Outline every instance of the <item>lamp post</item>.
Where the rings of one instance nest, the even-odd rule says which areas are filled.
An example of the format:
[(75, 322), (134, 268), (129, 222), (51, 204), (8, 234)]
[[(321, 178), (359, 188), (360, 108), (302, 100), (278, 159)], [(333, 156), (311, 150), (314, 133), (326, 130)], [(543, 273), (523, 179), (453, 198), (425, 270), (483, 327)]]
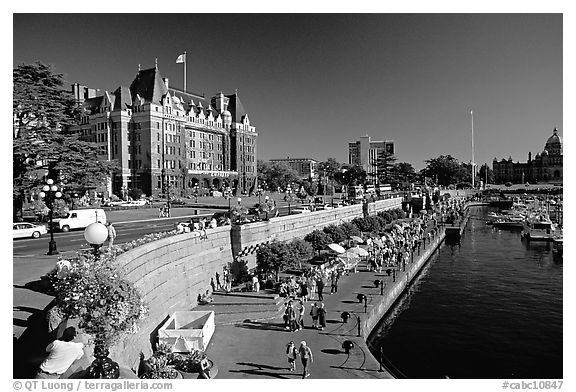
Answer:
[(53, 224), (53, 215), (54, 201), (62, 197), (62, 193), (54, 183), (52, 179), (46, 179), (46, 185), (43, 186), (42, 190), (39, 194), (40, 198), (44, 199), (45, 204), (49, 209), (49, 221), (50, 237), (48, 255), (55, 255), (59, 253), (55, 242), (53, 233), (54, 229)]
[(261, 203), (261, 199), (262, 191), (263, 191), (261, 186), (260, 185), (259, 183), (257, 190), (259, 199), (259, 206)]
[(292, 192), (292, 188), (290, 184), (288, 184), (286, 190), (286, 196), (288, 203), (288, 215), (292, 214), (291, 213), (291, 209), (290, 208), (291, 206), (290, 201), (291, 203)]
[(99, 259), (99, 250), (102, 245), (108, 237), (108, 231), (107, 227), (103, 224), (99, 222), (95, 222), (86, 227), (84, 231), (84, 237), (89, 244), (93, 247), (95, 259)]
[(195, 203), (198, 203), (198, 197), (199, 187), (197, 183), (194, 186)]

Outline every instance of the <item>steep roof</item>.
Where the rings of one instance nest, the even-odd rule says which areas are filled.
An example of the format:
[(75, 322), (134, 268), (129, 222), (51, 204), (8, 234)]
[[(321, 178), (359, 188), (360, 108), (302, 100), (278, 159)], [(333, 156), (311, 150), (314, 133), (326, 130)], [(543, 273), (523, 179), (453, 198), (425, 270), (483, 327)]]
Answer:
[(147, 102), (151, 102), (156, 104), (160, 104), (163, 96), (167, 95), (168, 90), (157, 68), (150, 68), (152, 69), (140, 70), (131, 84), (129, 89), (132, 97), (136, 96), (138, 93)]
[(132, 100), (130, 91), (129, 87), (121, 86), (115, 90), (113, 94), (115, 98), (114, 101), (113, 110), (126, 110), (132, 106)]
[(85, 111), (89, 112), (91, 114), (96, 113), (101, 105), (104, 97), (105, 96), (101, 95), (96, 97), (86, 99), (82, 104)]
[(247, 114), (239, 98), (237, 93), (230, 95), (226, 95), (229, 99), (228, 110), (231, 113), (233, 122), (241, 123), (244, 117)]

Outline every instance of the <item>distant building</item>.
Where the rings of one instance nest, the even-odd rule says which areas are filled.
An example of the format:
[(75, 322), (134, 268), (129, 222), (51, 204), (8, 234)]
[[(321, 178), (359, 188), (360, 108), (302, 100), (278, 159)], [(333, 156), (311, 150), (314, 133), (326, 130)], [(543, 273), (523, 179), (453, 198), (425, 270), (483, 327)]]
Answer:
[(377, 169), (376, 164), (379, 158), (385, 154), (391, 155), (395, 155), (395, 145), (393, 140), (379, 141), (372, 141), (370, 136), (367, 135), (360, 138), (358, 141), (349, 143), (349, 165), (359, 165), (365, 170), (369, 177), (377, 177)]
[(156, 196), (169, 193), (177, 197), (191, 195), (196, 184), (201, 188), (216, 189), (230, 188), (246, 194), (256, 188), (257, 133), (248, 116), (237, 93), (226, 95), (220, 92), (210, 99), (202, 95), (186, 92), (170, 87), (168, 79), (162, 77), (157, 67), (139, 71), (129, 87), (121, 86), (114, 91), (95, 96), (96, 91), (77, 84), (72, 86), (72, 92), (84, 110), (81, 122), (72, 129), (79, 133), (82, 139), (96, 143), (100, 159), (117, 160), (119, 166), (110, 179), (107, 191), (121, 196), (130, 188), (140, 188), (145, 194)]
[(528, 153), (528, 161), (523, 163), (517, 162), (513, 162), (511, 157), (498, 161), (495, 157), (493, 161), (493, 170), (496, 183), (504, 183), (508, 182), (515, 183), (523, 183), (527, 182), (534, 183), (542, 182), (559, 183), (563, 183), (563, 152), (562, 141), (558, 133), (557, 127), (553, 131), (553, 135), (549, 137), (541, 154), (537, 153), (533, 160), (531, 152)]
[(270, 162), (274, 162), (283, 163), (298, 173), (298, 176), (304, 179), (314, 179), (316, 176), (316, 168), (319, 161), (309, 158), (292, 158), (288, 157), (284, 159), (270, 159)]

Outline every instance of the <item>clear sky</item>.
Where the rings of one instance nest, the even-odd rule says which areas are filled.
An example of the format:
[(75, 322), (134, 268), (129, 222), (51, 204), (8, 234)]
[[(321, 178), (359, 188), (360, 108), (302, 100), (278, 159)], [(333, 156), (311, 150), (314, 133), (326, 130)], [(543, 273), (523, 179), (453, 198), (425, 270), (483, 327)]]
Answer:
[(380, 14), (13, 14), (13, 65), (38, 61), (50, 64), (69, 81), (111, 92), (120, 85), (130, 86), (140, 64), (143, 69), (153, 67), (157, 57), (160, 72), (173, 86), (183, 88), (183, 66), (175, 63), (178, 54), (188, 51), (187, 89), (210, 96), (218, 92), (231, 93), (236, 89), (259, 134), (257, 158), (309, 157), (321, 160), (331, 157), (347, 163), (349, 143), (368, 133), (375, 140), (395, 140), (398, 161), (411, 163), (418, 169), (425, 167), (424, 160), (448, 153), (463, 161), (471, 160), (471, 134), (470, 109), (474, 110), (475, 158), (477, 164), (490, 163), (494, 157), (526, 161), (528, 152), (540, 153), (555, 126), (563, 137), (563, 18), (561, 14)]

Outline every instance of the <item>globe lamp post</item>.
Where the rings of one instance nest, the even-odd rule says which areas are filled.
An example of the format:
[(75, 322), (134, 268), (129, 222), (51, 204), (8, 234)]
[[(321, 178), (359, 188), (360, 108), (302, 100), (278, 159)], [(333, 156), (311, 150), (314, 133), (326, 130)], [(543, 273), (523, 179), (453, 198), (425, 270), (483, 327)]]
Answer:
[(103, 224), (98, 222), (95, 222), (86, 227), (84, 231), (84, 237), (89, 244), (93, 247), (94, 251), (94, 255), (97, 259), (99, 256), (99, 250), (102, 245), (108, 237), (108, 231), (107, 227)]
[(46, 185), (43, 186), (42, 190), (39, 194), (40, 198), (44, 199), (44, 201), (49, 210), (49, 221), (50, 237), (48, 255), (55, 255), (59, 253), (57, 249), (56, 243), (54, 239), (53, 214), (54, 202), (62, 197), (62, 193), (54, 183), (53, 179), (46, 179)]

